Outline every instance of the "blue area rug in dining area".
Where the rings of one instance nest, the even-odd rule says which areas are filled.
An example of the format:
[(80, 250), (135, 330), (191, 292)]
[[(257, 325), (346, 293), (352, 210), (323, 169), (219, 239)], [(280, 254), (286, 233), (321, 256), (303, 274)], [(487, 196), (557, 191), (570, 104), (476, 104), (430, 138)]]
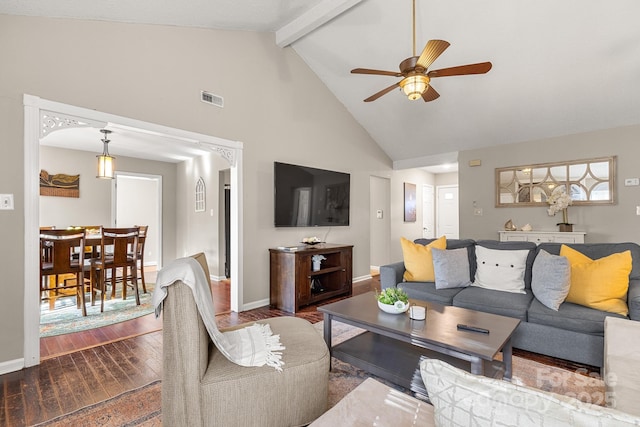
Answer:
[(56, 299), (54, 310), (50, 310), (48, 301), (41, 303), (40, 330), (40, 337), (48, 337), (82, 331), (97, 328), (147, 315), (153, 312), (151, 297), (154, 287), (154, 283), (146, 283), (147, 292), (144, 294), (140, 285), (140, 306), (136, 305), (134, 290), (127, 290), (127, 299), (123, 300), (119, 291), (114, 299), (105, 299), (104, 313), (100, 313), (100, 302), (96, 301), (93, 307), (90, 303), (90, 296), (87, 292), (86, 300), (87, 316), (82, 316), (82, 310), (76, 307), (76, 296), (69, 296)]

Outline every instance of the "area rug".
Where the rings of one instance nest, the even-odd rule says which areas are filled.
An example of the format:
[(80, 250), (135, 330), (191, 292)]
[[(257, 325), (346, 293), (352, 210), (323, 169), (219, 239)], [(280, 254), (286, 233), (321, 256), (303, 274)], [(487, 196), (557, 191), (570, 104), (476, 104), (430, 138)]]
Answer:
[(97, 403), (37, 425), (35, 426), (67, 426), (71, 427), (82, 426), (96, 426), (109, 427), (132, 426), (158, 427), (162, 425), (160, 412), (161, 408), (161, 381), (159, 380), (134, 390), (128, 391), (102, 402)]
[(140, 306), (136, 305), (135, 296), (132, 290), (128, 290), (127, 299), (122, 301), (120, 287), (118, 286), (115, 299), (105, 299), (104, 313), (100, 313), (100, 306), (99, 301), (92, 307), (88, 296), (86, 302), (87, 316), (82, 316), (82, 311), (76, 307), (76, 300), (74, 296), (65, 297), (56, 299), (54, 310), (49, 310), (49, 302), (41, 303), (40, 330), (40, 337), (47, 337), (82, 331), (97, 328), (143, 316), (153, 312), (153, 308), (151, 298), (155, 283), (146, 283), (147, 292), (143, 294), (140, 284)]
[[(579, 369), (575, 371), (571, 371), (554, 366), (544, 364), (514, 355), (512, 361), (513, 370), (512, 379), (513, 383), (576, 398), (582, 401), (599, 405), (605, 405), (605, 387), (604, 382), (597, 374), (588, 374), (586, 370)], [(374, 376), (347, 363), (334, 359), (332, 361), (332, 370), (330, 374), (329, 397), (329, 407), (335, 405), (339, 400), (369, 377), (373, 377), (382, 382), (401, 391), (410, 392), (389, 382)], [(365, 331), (363, 330), (340, 322), (332, 321), (332, 344), (336, 345)], [(323, 321), (313, 324), (319, 333), (323, 334)]]
[[(105, 427), (126, 426), (161, 426), (161, 384), (159, 380), (148, 385), (122, 394), (107, 400), (56, 418), (37, 426), (101, 426)], [(588, 376), (581, 372), (573, 372), (553, 366), (546, 365), (520, 357), (514, 356), (513, 360), (514, 382), (540, 389), (578, 398), (584, 401), (597, 404), (604, 404), (604, 382), (598, 378)], [(332, 407), (347, 394), (366, 379), (372, 377), (401, 391), (405, 390), (355, 367), (334, 358), (332, 362), (332, 369), (329, 375), (329, 385), (328, 408)], [(332, 341), (334, 345), (363, 332), (363, 330), (335, 321), (332, 326)], [(323, 321), (314, 325), (319, 334), (323, 333)]]

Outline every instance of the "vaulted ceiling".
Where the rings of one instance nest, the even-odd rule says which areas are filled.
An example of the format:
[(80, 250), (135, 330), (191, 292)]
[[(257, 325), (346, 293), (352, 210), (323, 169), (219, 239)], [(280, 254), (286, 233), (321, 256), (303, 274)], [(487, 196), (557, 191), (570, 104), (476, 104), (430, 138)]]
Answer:
[(397, 89), (370, 103), (362, 100), (400, 80), (396, 77), (351, 74), (349, 70), (359, 67), (396, 71), (400, 61), (412, 55), (412, 0), (185, 0), (3, 0), (0, 4), (0, 13), (36, 16), (62, 17), (256, 31), (275, 32), (274, 42), (284, 48), (291, 46), (399, 167), (431, 165), (455, 160), (457, 151), (636, 124), (640, 123), (640, 27), (637, 23), (640, 7), (638, 0), (518, 0), (455, 1), (417, 0), (417, 55), (429, 39), (442, 39), (452, 43), (429, 69), (437, 69), (485, 61), (492, 61), (493, 67), (487, 74), (434, 78), (431, 83), (441, 96), (433, 102), (410, 101)]

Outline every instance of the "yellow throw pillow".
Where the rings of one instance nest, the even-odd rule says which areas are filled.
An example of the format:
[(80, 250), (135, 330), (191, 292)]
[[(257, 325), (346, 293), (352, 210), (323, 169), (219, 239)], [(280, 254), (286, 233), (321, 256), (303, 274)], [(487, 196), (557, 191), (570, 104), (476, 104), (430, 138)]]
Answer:
[(446, 250), (446, 237), (442, 236), (427, 245), (417, 244), (403, 237), (401, 239), (401, 243), (405, 267), (405, 272), (403, 276), (405, 281), (424, 282), (435, 282), (435, 276), (431, 248)]
[(565, 245), (561, 245), (560, 255), (567, 257), (571, 266), (571, 285), (565, 301), (600, 310), (624, 315), (628, 315), (627, 296), (629, 281), (629, 277), (632, 267), (632, 256), (629, 250), (594, 260), (579, 252)]

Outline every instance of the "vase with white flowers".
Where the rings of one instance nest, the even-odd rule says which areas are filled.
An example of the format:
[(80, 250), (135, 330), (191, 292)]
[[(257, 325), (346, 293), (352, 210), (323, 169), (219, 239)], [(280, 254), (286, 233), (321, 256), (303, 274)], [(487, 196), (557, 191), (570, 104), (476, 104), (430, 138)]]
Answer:
[(568, 232), (572, 231), (572, 224), (568, 222), (568, 213), (567, 208), (572, 205), (572, 201), (571, 196), (563, 190), (554, 191), (548, 199), (549, 208), (548, 211), (548, 215), (553, 216), (558, 212), (562, 211), (563, 217), (562, 222), (557, 224), (561, 232)]

